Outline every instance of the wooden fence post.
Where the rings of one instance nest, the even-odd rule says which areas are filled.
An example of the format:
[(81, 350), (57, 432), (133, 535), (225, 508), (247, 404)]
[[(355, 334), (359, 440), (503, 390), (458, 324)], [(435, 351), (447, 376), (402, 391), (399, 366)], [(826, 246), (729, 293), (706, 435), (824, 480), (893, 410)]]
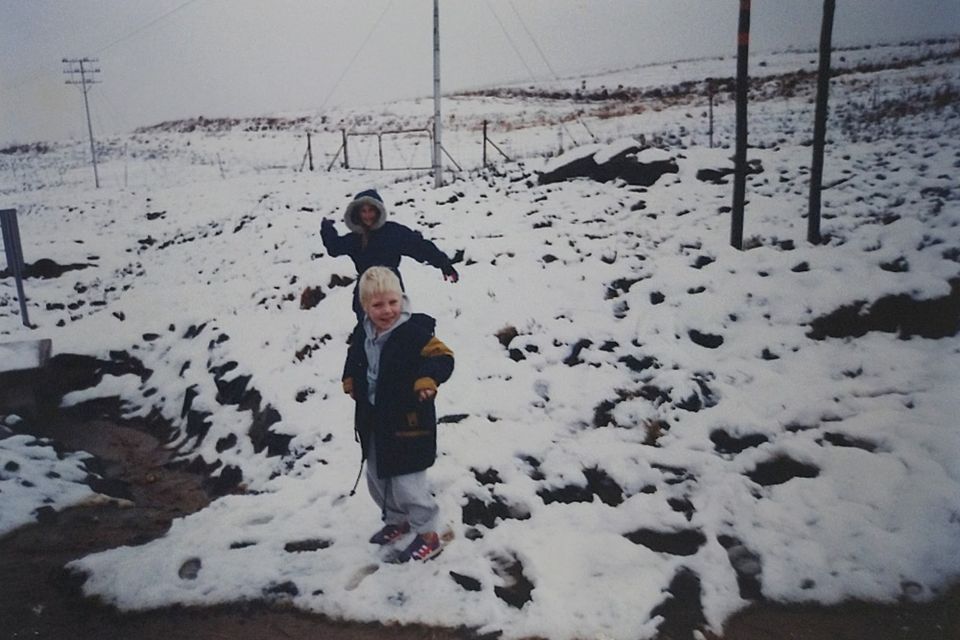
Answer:
[(832, 28), (835, 9), (835, 0), (825, 0), (821, 30), (818, 75), (818, 86), (816, 99), (813, 150), (810, 184), (807, 240), (814, 244), (819, 244), (821, 240), (820, 228), (822, 183), (823, 173), (829, 86), (830, 81)]
[(735, 173), (731, 230), (731, 246), (743, 250), (743, 225), (745, 201), (745, 187), (747, 167), (746, 157), (747, 153), (747, 111), (749, 78), (748, 73), (748, 60), (751, 0), (740, 0), (737, 65), (736, 102), (736, 130)]

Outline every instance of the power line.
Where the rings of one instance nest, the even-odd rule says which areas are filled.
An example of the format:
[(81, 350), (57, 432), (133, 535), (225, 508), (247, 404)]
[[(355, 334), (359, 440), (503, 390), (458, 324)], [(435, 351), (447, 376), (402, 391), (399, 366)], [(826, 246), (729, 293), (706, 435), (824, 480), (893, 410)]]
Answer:
[(187, 0), (173, 9), (146, 23), (138, 27), (97, 50), (95, 53), (99, 54), (129, 39), (186, 7), (200, 0)]
[[(546, 56), (526, 24), (513, 2), (513, 0), (509, 0), (509, 4), (524, 30), (527, 34), (541, 58), (553, 76), (555, 80), (559, 81), (560, 77), (553, 68)], [(588, 133), (595, 142), (597, 138), (593, 133), (586, 125), (584, 121), (577, 114), (576, 118), (578, 122)]]
[(536, 76), (527, 63), (516, 44), (506, 29), (504, 24), (491, 4), (489, 0), (487, 0), (486, 5), (498, 23), (502, 31), (516, 54), (527, 71), (532, 81), (536, 81), (537, 80)]
[[(117, 45), (127, 40), (158, 23), (191, 4), (200, 0), (187, 0), (173, 9), (159, 16), (123, 35), (106, 45), (94, 51), (94, 53), (98, 54)], [(29, 72), (18, 81), (11, 85), (4, 87), (4, 91), (13, 92), (30, 83), (38, 80), (49, 71), (46, 69), (38, 69), (32, 72)]]
[(334, 93), (339, 87), (344, 78), (350, 69), (371, 38), (373, 34), (383, 19), (387, 11), (393, 5), (393, 0), (390, 0), (386, 5), (373, 25), (365, 38), (352, 57), (347, 65), (339, 76), (328, 94), (320, 106), (320, 110), (324, 109)]
[[(486, 1), (487, 6), (495, 18), (508, 41), (523, 65), (527, 70), (532, 81), (536, 82), (537, 78), (526, 62), (496, 11), (491, 4), (489, 0)], [(560, 80), (551, 66), (530, 32), (527, 28), (512, 2), (511, 7), (516, 15), (527, 34), (540, 54), (547, 67), (551, 72), (556, 80)], [(562, 120), (558, 124), (567, 134), (576, 143), (576, 138)], [(577, 114), (576, 119), (595, 141), (596, 137)]]
[(521, 25), (545, 64), (553, 76), (556, 81), (560, 79), (558, 75), (553, 68), (539, 45), (520, 14), (517, 9), (512, 0), (510, 0), (509, 3), (511, 8), (518, 19)]

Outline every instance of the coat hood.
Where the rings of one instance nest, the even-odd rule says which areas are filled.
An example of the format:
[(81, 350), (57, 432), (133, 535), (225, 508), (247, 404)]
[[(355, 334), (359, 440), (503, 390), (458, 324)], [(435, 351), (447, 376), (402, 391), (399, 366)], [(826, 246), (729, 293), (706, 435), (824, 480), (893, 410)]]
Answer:
[(364, 230), (359, 220), (359, 210), (361, 205), (365, 204), (369, 204), (375, 207), (379, 213), (378, 217), (372, 226), (371, 230), (376, 230), (382, 227), (386, 221), (387, 212), (382, 198), (376, 190), (372, 189), (357, 193), (352, 201), (347, 205), (343, 219), (346, 226), (354, 233), (363, 233)]

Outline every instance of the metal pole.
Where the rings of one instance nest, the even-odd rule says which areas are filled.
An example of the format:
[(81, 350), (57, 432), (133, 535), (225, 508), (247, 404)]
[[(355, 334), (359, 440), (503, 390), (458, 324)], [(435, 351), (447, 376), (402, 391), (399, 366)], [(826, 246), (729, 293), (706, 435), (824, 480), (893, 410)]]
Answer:
[(441, 161), (441, 120), (440, 97), (440, 59), (439, 36), (439, 0), (434, 0), (433, 7), (433, 76), (434, 98), (433, 145), (433, 170), (435, 181), (435, 188), (440, 188), (443, 184)]
[(835, 9), (835, 0), (824, 0), (824, 6), (820, 42), (820, 50), (818, 74), (818, 87), (816, 100), (812, 164), (811, 169), (808, 220), (808, 241), (814, 244), (819, 244), (821, 240), (820, 228), (821, 210), (821, 197), (826, 129), (826, 123), (828, 112), (828, 94), (829, 90), (832, 29)]
[(714, 83), (711, 78), (708, 82), (709, 108), (709, 148), (714, 148), (714, 98), (715, 92)]
[(309, 160), (309, 171), (314, 172), (314, 166), (312, 152), (311, 136), (311, 132), (307, 131), (307, 152)]
[(347, 133), (345, 129), (342, 129), (342, 144), (344, 159), (343, 167), (346, 169), (349, 169), (348, 151), (347, 142)]
[(738, 249), (743, 249), (743, 233), (745, 198), (747, 140), (747, 128), (748, 72), (749, 37), (751, 0), (740, 0), (736, 96), (736, 130), (735, 173), (731, 230), (731, 245)]
[(15, 209), (0, 210), (0, 223), (8, 267), (15, 280), (23, 326), (30, 326), (27, 310), (26, 299), (23, 284), (23, 258)]
[(483, 140), (482, 163), (482, 167), (487, 167), (487, 122), (485, 119), (483, 122)]

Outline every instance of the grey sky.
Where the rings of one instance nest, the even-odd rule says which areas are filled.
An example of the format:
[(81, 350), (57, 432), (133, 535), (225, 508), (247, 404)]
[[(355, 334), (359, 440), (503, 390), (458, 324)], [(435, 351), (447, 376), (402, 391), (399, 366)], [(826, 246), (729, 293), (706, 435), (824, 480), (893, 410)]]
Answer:
[[(432, 95), (432, 0), (52, 0), (2, 0), (0, 8), (0, 144), (86, 136), (81, 91), (64, 83), (62, 58), (98, 57), (98, 84), (89, 91), (95, 133), (110, 134), (174, 118), (260, 115)], [(552, 75), (535, 47), (539, 46), (554, 72), (561, 76), (683, 58), (734, 54), (739, 0), (440, 0), (442, 89), (446, 91)], [(833, 38), (837, 46), (960, 34), (960, 2), (949, 0), (838, 0)], [(751, 51), (756, 53), (817, 45), (823, 3), (819, 0), (753, 0)]]

